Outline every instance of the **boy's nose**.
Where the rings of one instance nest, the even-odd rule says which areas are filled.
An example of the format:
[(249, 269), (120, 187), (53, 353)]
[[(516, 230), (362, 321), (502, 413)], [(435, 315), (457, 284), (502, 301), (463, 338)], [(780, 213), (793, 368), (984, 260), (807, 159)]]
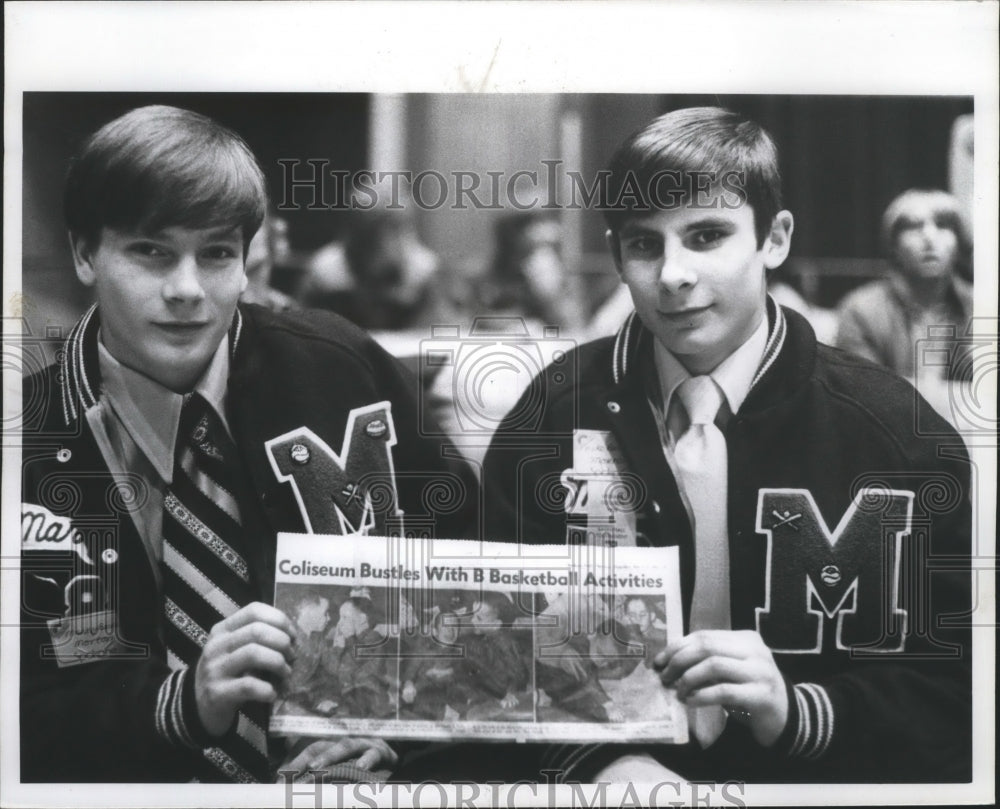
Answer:
[(167, 278), (164, 285), (164, 296), (167, 300), (176, 301), (199, 301), (205, 296), (198, 270), (197, 261), (192, 257), (182, 257)]
[(691, 257), (679, 248), (665, 247), (659, 278), (660, 285), (663, 290), (671, 294), (675, 294), (688, 287), (693, 286), (697, 279), (697, 275), (691, 263)]

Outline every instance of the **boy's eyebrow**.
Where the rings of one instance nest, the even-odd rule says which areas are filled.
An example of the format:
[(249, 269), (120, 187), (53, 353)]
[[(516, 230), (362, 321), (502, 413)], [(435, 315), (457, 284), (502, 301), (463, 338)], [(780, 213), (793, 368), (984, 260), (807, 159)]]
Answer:
[[(685, 224), (684, 231), (702, 230), (712, 228), (719, 229), (729, 229), (735, 226), (731, 219), (717, 215), (708, 214)], [(659, 231), (654, 227), (644, 224), (642, 220), (632, 220), (623, 225), (620, 231), (621, 236), (650, 234), (658, 235)]]
[(210, 238), (227, 238), (231, 237), (237, 239), (241, 239), (241, 225), (237, 224), (235, 225), (225, 225), (214, 228), (206, 229), (206, 235)]
[(643, 224), (641, 220), (637, 221), (633, 220), (625, 223), (620, 230), (620, 235), (624, 236), (629, 235), (635, 235), (650, 234), (657, 235), (658, 233), (655, 228)]
[[(241, 225), (238, 224), (234, 225), (223, 225), (211, 228), (207, 228), (203, 230), (206, 237), (210, 239), (225, 239), (232, 238), (237, 240), (241, 238)], [(165, 239), (169, 237), (169, 232), (173, 226), (167, 226), (155, 230), (151, 229), (140, 228), (135, 231), (135, 235), (141, 238), (158, 239)]]
[(711, 228), (731, 228), (735, 225), (731, 220), (724, 217), (709, 215), (685, 224), (685, 230), (689, 231), (694, 230), (699, 230)]

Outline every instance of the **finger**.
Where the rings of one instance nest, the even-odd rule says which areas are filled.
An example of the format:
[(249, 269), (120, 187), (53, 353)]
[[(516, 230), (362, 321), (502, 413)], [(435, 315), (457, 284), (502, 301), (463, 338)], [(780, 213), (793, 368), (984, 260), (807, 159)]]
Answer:
[(740, 684), (727, 682), (710, 685), (690, 693), (685, 702), (688, 707), (698, 707), (712, 705), (722, 706), (731, 711), (744, 711), (752, 713), (758, 701), (754, 696), (755, 689), (752, 684)]
[(241, 647), (220, 659), (217, 674), (225, 678), (235, 678), (251, 672), (260, 673), (268, 673), (281, 680), (287, 679), (291, 673), (291, 669), (282, 653), (258, 644), (249, 644)]
[(253, 702), (272, 703), (277, 697), (277, 692), (273, 684), (263, 679), (249, 675), (222, 681), (213, 684), (210, 691), (212, 701), (238, 706), (246, 702)]
[(253, 602), (244, 606), (211, 628), (213, 632), (233, 632), (241, 627), (258, 621), (275, 627), (282, 630), (291, 637), (295, 637), (296, 631), (290, 619), (282, 612), (274, 607), (260, 602)]
[(364, 740), (352, 737), (329, 742), (316, 751), (309, 765), (310, 769), (320, 769), (355, 757), (367, 749), (368, 743)]
[(725, 630), (708, 630), (692, 633), (668, 647), (665, 654), (666, 660), (661, 672), (661, 679), (664, 684), (669, 686), (692, 666), (711, 656), (727, 657), (745, 660), (759, 655), (760, 649), (754, 641), (755, 633), (734, 632)]
[(356, 763), (358, 767), (369, 770), (373, 769), (381, 762), (382, 756), (382, 751), (374, 747), (370, 747), (358, 757)]
[(314, 769), (311, 765), (315, 758), (322, 753), (322, 749), (331, 743), (327, 740), (321, 740), (311, 743), (306, 747), (290, 762), (286, 765), (286, 769), (292, 770), (298, 773), (307, 771), (309, 769)]
[(300, 751), (298, 755), (286, 764), (282, 769), (293, 770), (297, 773), (305, 772), (316, 754), (316, 746), (319, 744), (325, 744), (325, 742), (314, 742)]
[(233, 652), (246, 645), (255, 644), (276, 650), (281, 653), (290, 664), (294, 662), (295, 655), (293, 638), (281, 629), (269, 624), (261, 622), (254, 622), (222, 635), (217, 639), (218, 651), (226, 653)]
[(741, 684), (755, 681), (762, 674), (754, 662), (725, 657), (713, 656), (701, 661), (687, 669), (674, 683), (678, 699), (685, 701), (691, 692), (718, 683), (734, 683)]

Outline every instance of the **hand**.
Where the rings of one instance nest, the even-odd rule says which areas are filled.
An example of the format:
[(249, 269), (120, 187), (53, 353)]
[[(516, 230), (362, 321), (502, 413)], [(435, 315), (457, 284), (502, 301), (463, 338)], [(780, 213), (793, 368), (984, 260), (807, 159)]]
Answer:
[(238, 709), (246, 702), (272, 703), (278, 696), (278, 687), (286, 683), (294, 659), (293, 642), (295, 631), (288, 617), (274, 607), (254, 601), (213, 626), (195, 668), (195, 692), (198, 714), (205, 728), (212, 737), (221, 737), (231, 725)]
[(415, 699), (417, 694), (417, 690), (415, 686), (411, 681), (407, 681), (404, 685), (401, 691), (401, 697), (404, 702), (408, 704), (412, 703)]
[(788, 715), (788, 702), (785, 681), (774, 660), (770, 650), (756, 631), (703, 630), (691, 633), (672, 643), (653, 659), (664, 686), (676, 688), (678, 699), (689, 706), (719, 705), (729, 711), (742, 711), (757, 742), (766, 748), (773, 745), (785, 727)]
[(326, 769), (332, 765), (353, 759), (358, 767), (369, 770), (394, 767), (398, 760), (398, 756), (385, 741), (379, 738), (364, 738), (348, 737), (339, 739), (322, 739), (309, 744), (290, 761), (280, 767), (279, 771), (292, 770), (299, 773)]
[(519, 704), (519, 700), (513, 692), (508, 692), (500, 701), (501, 706), (505, 708), (513, 707)]

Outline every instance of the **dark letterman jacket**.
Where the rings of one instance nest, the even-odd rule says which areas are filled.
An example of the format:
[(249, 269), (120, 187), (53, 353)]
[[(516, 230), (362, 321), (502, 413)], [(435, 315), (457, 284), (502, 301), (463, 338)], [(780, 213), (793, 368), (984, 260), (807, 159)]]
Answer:
[[(971, 777), (971, 646), (962, 616), (970, 609), (970, 467), (961, 438), (900, 378), (879, 366), (818, 343), (805, 319), (768, 301), (769, 335), (765, 353), (747, 399), (725, 426), (728, 454), (728, 509), (732, 628), (760, 631), (787, 682), (790, 710), (786, 731), (770, 750), (761, 749), (735, 720), (706, 752), (694, 746), (643, 748), (682, 775), (695, 779), (766, 781), (965, 781)], [(619, 470), (635, 491), (637, 545), (678, 545), (686, 628), (695, 567), (691, 525), (664, 453), (648, 397), (653, 337), (633, 314), (617, 336), (583, 345), (558, 366), (549, 366), (536, 389), (537, 420), (527, 424), (524, 398), (497, 432), (483, 468), (490, 538), (539, 543), (564, 542), (568, 523), (559, 499), (547, 496), (563, 470), (573, 466), (573, 428), (609, 431), (620, 444), (626, 468)], [(602, 765), (635, 748), (623, 744), (550, 747), (542, 765), (571, 780), (587, 780)]]
[[(205, 739), (193, 704), (193, 677), (169, 669), (165, 661), (157, 570), (128, 512), (145, 495), (139, 477), (110, 474), (85, 416), (102, 392), (97, 359), (98, 312), (90, 310), (66, 340), (62, 362), (24, 380), (21, 661), (21, 760), (23, 781), (166, 781), (190, 779)], [(252, 305), (239, 307), (230, 334), (230, 373), (226, 402), (228, 423), (257, 500), (241, 520), (248, 535), (248, 560), (260, 600), (272, 603), (276, 531), (337, 533), (341, 519), (360, 526), (358, 489), (371, 491), (375, 512), (373, 533), (400, 528), (395, 506), (403, 512), (403, 526), (439, 536), (463, 536), (477, 518), (478, 496), (474, 478), (446, 441), (421, 431), (416, 381), (357, 327), (330, 313), (303, 312), (289, 318)], [(296, 478), (302, 496), (296, 497), (288, 477), (291, 461), (302, 464), (310, 449), (320, 476)], [(424, 497), (428, 484), (451, 497)]]

